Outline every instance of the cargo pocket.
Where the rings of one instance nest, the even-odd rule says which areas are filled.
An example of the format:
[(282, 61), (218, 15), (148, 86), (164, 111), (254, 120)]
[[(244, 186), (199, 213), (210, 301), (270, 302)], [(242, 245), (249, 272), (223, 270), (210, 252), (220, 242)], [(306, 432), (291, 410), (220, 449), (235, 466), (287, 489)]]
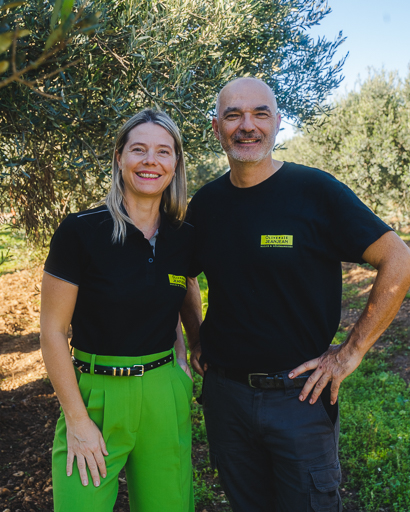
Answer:
[(313, 482), (310, 492), (310, 498), (312, 510), (315, 512), (341, 512), (342, 508), (341, 499), (338, 490), (341, 480), (341, 471), (339, 463), (337, 461), (337, 467), (322, 469), (309, 469)]

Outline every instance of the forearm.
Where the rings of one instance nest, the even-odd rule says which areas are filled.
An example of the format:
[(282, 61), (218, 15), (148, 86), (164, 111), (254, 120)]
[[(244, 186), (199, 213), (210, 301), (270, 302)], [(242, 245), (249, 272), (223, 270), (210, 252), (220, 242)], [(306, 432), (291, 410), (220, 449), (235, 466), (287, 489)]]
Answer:
[(108, 455), (104, 440), (99, 429), (89, 417), (80, 393), (70, 356), (67, 335), (78, 295), (78, 287), (45, 273), (42, 282), (42, 303), (40, 319), (41, 331), (41, 345), (43, 356), (48, 373), (64, 412), (67, 430), (67, 477), (72, 474), (73, 462), (75, 457), (83, 486), (88, 484), (87, 465), (95, 486), (100, 486), (100, 474), (105, 478), (107, 472), (103, 455)]
[(187, 293), (180, 312), (182, 321), (187, 335), (188, 344), (191, 350), (197, 345), (199, 344), (199, 329), (202, 322), (202, 308), (200, 291), (198, 282), (196, 278), (187, 278)]
[(67, 420), (70, 421), (80, 421), (84, 419), (88, 419), (88, 414), (81, 396), (78, 386), (68, 347), (68, 342), (67, 337), (62, 333), (57, 332), (53, 333), (41, 333), (41, 346), (43, 357), (50, 380), (54, 388)]
[(378, 262), (378, 273), (366, 306), (362, 314), (352, 330), (345, 344), (352, 350), (357, 351), (362, 357), (370, 348), (387, 328), (395, 317), (410, 286), (410, 251), (403, 245), (403, 247), (398, 247), (395, 252), (394, 258), (384, 261)]
[(177, 359), (186, 361), (187, 359), (187, 354), (182, 329), (180, 316), (179, 318), (176, 331), (177, 338), (174, 344), (175, 351)]
[(340, 345), (331, 345), (327, 351), (319, 357), (306, 362), (290, 372), (290, 378), (294, 378), (308, 370), (315, 370), (309, 377), (299, 396), (299, 400), (305, 400), (312, 391), (309, 403), (315, 403), (327, 383), (331, 380), (331, 404), (335, 404), (341, 382), (358, 367), (365, 354), (389, 325), (394, 318), (410, 285), (410, 250), (394, 233), (388, 232), (371, 245), (363, 255), (363, 259), (377, 269), (378, 273), (366, 306), (361, 316), (353, 328), (346, 341)]
[[(350, 334), (346, 343), (363, 355), (369, 350), (381, 335), (388, 327), (395, 317), (406, 294), (408, 286), (404, 288), (392, 284), (388, 289), (381, 283), (376, 282), (373, 287), (367, 304), (361, 316), (354, 326)], [(395, 287), (397, 291), (392, 291)]]

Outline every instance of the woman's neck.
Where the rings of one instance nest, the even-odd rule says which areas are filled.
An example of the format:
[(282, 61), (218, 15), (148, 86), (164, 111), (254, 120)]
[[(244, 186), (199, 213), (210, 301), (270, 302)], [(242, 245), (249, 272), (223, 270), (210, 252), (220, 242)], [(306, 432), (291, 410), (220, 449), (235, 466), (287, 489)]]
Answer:
[(148, 240), (154, 235), (160, 224), (160, 214), (159, 207), (160, 209), (161, 198), (139, 198), (137, 199), (126, 197), (124, 203), (124, 205), (130, 218), (134, 224), (144, 235)]

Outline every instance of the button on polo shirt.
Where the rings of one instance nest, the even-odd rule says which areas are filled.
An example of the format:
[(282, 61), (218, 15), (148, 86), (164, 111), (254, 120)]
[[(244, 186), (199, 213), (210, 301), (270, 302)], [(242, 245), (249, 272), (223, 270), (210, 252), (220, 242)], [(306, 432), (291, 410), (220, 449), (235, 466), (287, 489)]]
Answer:
[(128, 224), (125, 243), (112, 243), (113, 220), (106, 206), (70, 215), (63, 221), (53, 236), (48, 257), (45, 264), (45, 272), (53, 276), (78, 286), (78, 295), (72, 321), (73, 338), (71, 344), (82, 351), (103, 355), (140, 356), (171, 349), (176, 338), (175, 330), (181, 305), (186, 293), (186, 281), (192, 256), (194, 228), (186, 222), (180, 227), (173, 226), (164, 213), (161, 214), (161, 223), (154, 245), (134, 225)]

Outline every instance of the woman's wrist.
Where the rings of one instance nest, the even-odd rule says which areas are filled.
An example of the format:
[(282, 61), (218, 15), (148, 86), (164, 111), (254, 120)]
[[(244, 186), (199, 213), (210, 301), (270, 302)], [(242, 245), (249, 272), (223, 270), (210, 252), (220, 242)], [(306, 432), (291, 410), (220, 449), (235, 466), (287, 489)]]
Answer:
[(84, 406), (83, 410), (78, 411), (74, 411), (66, 412), (63, 408), (66, 421), (66, 423), (72, 425), (74, 424), (85, 423), (90, 420), (89, 416), (85, 407)]

